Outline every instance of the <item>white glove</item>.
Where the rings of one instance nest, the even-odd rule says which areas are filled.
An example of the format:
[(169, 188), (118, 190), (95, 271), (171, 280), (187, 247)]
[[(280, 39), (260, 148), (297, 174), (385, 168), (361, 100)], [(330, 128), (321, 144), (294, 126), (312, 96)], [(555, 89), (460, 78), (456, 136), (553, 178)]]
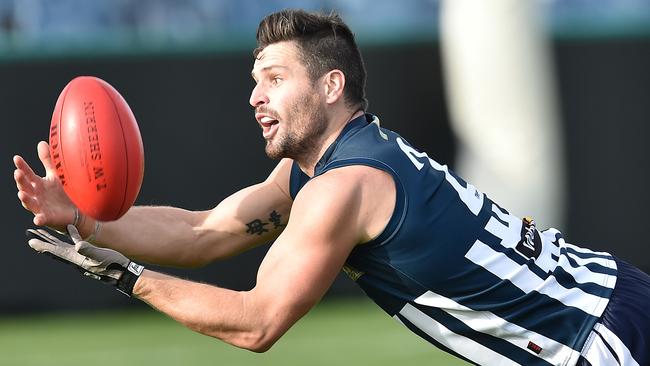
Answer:
[[(128, 296), (132, 295), (133, 286), (143, 271), (144, 267), (130, 260), (119, 252), (110, 249), (97, 247), (83, 240), (75, 226), (69, 224), (67, 228), (71, 241), (61, 240), (44, 229), (27, 229), (28, 245), (37, 252), (49, 255), (53, 258), (73, 266), (81, 271), (84, 275), (111, 285)], [(69, 238), (64, 235), (64, 239)]]

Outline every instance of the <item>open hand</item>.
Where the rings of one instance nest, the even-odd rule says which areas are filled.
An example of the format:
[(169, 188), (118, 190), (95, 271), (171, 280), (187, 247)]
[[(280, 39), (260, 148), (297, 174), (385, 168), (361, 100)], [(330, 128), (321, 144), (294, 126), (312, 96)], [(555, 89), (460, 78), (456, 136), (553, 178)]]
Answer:
[(16, 167), (14, 173), (14, 177), (18, 191), (18, 197), (24, 207), (34, 214), (33, 223), (39, 226), (48, 226), (60, 231), (65, 231), (66, 225), (74, 221), (75, 213), (75, 206), (67, 196), (59, 179), (56, 174), (56, 170), (52, 163), (49, 151), (49, 147), (46, 142), (40, 141), (37, 147), (39, 157), (46, 173), (44, 177), (41, 177), (35, 173), (26, 161), (19, 155), (14, 156), (13, 161)]

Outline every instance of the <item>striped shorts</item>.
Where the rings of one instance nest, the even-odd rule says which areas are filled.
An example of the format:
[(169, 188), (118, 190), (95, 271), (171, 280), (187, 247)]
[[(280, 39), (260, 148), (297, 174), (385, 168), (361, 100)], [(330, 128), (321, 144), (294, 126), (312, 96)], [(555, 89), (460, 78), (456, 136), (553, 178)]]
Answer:
[(577, 366), (650, 366), (650, 276), (640, 270), (617, 258), (618, 275), (616, 284), (608, 305), (599, 321), (594, 327), (583, 348)]

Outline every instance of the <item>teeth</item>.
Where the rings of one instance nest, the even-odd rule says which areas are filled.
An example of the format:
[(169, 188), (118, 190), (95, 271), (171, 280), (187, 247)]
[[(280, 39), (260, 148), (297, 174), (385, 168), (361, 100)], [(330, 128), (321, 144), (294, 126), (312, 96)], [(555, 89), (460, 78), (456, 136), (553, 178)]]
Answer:
[(260, 122), (265, 123), (270, 123), (274, 120), (272, 118), (268, 117), (263, 117), (260, 121)]

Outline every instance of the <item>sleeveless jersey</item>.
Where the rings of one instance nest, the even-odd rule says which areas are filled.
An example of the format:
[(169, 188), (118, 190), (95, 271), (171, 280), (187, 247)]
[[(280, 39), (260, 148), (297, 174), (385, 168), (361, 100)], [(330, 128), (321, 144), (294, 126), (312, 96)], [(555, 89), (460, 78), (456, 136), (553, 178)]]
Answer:
[[(560, 232), (554, 229), (538, 231), (532, 220), (517, 218), (442, 165), (415, 149), (396, 133), (380, 127), (378, 118), (368, 114), (348, 123), (338, 138), (327, 150), (316, 166), (314, 177), (330, 170), (351, 165), (365, 165), (389, 172), (396, 185), (396, 202), (393, 214), (383, 232), (370, 242), (357, 245), (347, 260), (344, 270), (379, 306), (399, 322), (434, 345), (469, 362), (486, 365), (575, 365), (586, 339), (607, 305), (616, 281), (617, 269), (613, 257), (607, 253), (595, 252), (566, 243)], [(293, 198), (309, 179), (294, 162), (291, 175), (291, 194)]]

